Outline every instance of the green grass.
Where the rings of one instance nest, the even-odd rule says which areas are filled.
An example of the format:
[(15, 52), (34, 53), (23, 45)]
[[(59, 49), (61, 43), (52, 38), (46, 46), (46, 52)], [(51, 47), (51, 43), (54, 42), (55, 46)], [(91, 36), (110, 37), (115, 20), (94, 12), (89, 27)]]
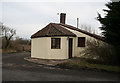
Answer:
[(84, 59), (77, 58), (75, 59), (68, 60), (68, 62), (62, 63), (57, 65), (64, 68), (78, 69), (90, 69), (93, 70), (91, 69), (100, 70), (109, 71), (116, 72), (120, 72), (120, 67), (118, 66), (112, 66), (108, 65), (96, 64), (88, 62)]

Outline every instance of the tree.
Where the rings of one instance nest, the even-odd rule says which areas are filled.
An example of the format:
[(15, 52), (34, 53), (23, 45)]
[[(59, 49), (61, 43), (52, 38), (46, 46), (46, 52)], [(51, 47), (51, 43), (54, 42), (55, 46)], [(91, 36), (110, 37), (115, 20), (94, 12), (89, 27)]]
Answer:
[(101, 26), (100, 29), (103, 30), (102, 35), (104, 35), (105, 40), (109, 43), (120, 49), (120, 40), (119, 42), (120, 36), (120, 1), (118, 2), (110, 2), (105, 5), (110, 9), (106, 10), (104, 10), (106, 9), (102, 10), (106, 12), (106, 15), (103, 19), (99, 13), (98, 14), (98, 19), (97, 17), (98, 21), (102, 24), (102, 28)]
[(4, 48), (7, 49), (10, 43), (11, 38), (16, 34), (16, 31), (15, 30), (5, 26), (2, 24), (2, 28), (1, 26), (2, 32), (2, 36), (3, 34), (2, 38), (5, 39), (5, 44)]
[(99, 28), (103, 31), (102, 34), (107, 42), (111, 45), (113, 45), (115, 48), (116, 54), (112, 56), (111, 55), (112, 59), (110, 60), (114, 61), (115, 65), (116, 63), (120, 65), (119, 59), (120, 57), (119, 53), (120, 51), (120, 40), (119, 42), (120, 38), (120, 1), (118, 2), (110, 2), (105, 5), (110, 9), (106, 10), (104, 10), (106, 9), (102, 10), (106, 12), (106, 16), (102, 18), (100, 14), (98, 12), (98, 18), (97, 18), (98, 20), (102, 25), (103, 26)]
[(82, 24), (81, 27), (82, 30), (95, 34), (98, 32), (94, 30), (96, 29), (94, 29), (89, 25), (85, 24)]

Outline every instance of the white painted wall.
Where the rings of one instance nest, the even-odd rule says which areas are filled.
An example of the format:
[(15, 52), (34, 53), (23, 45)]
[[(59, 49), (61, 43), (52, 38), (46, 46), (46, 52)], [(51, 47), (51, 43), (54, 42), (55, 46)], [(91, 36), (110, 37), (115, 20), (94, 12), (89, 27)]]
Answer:
[[(40, 38), (32, 38), (31, 53), (31, 57), (45, 59), (68, 59), (69, 57), (68, 52), (68, 37), (52, 37), (53, 38), (61, 38), (61, 45), (60, 49), (51, 49), (51, 37), (38, 37)], [(72, 30), (73, 29), (69, 29), (65, 27), (63, 27), (77, 35), (77, 37), (69, 37), (69, 38), (73, 38), (73, 47), (72, 56), (75, 57), (81, 57), (83, 54), (80, 53), (88, 46), (83, 47), (79, 47), (77, 46), (78, 44), (78, 37), (86, 37), (86, 41), (91, 39), (92, 41), (93, 39), (96, 40), (95, 38), (85, 34), (78, 31)]]
[(48, 52), (48, 58), (51, 59), (51, 58), (54, 59), (68, 59), (67, 53), (68, 55), (67, 48), (68, 44), (67, 39), (67, 37), (51, 37), (53, 38), (61, 38), (61, 44), (60, 49), (51, 49), (51, 38), (50, 36), (48, 39), (48, 50), (47, 48)]
[[(78, 36), (74, 38), (74, 44), (73, 42), (74, 48), (73, 58), (74, 57), (81, 57), (83, 54), (80, 53), (84, 50), (86, 50), (84, 49), (88, 46), (85, 45), (85, 47), (78, 47), (78, 37), (86, 37), (86, 41), (87, 43), (87, 40), (94, 40), (92, 39), (96, 40), (96, 38), (90, 36), (75, 30), (74, 30), (64, 27), (66, 29), (72, 32)], [(103, 42), (100, 40), (99, 40), (99, 41)], [(63, 26), (62, 25), (62, 27), (63, 27)], [(85, 44), (86, 44), (86, 43), (85, 43)]]
[(37, 58), (41, 58), (45, 59), (46, 58), (48, 54), (48, 50), (46, 50), (47, 48), (47, 37), (42, 37), (40, 38), (32, 38), (31, 43), (31, 57)]
[[(61, 38), (61, 45), (60, 49), (51, 49), (51, 37), (40, 37), (41, 38), (32, 38), (32, 43), (31, 47), (32, 45), (31, 50), (31, 57), (45, 59), (68, 59), (68, 37), (52, 37), (53, 38)], [(74, 40), (73, 41), (74, 43)], [(74, 50), (74, 47), (73, 48)], [(74, 51), (73, 52), (74, 54)]]

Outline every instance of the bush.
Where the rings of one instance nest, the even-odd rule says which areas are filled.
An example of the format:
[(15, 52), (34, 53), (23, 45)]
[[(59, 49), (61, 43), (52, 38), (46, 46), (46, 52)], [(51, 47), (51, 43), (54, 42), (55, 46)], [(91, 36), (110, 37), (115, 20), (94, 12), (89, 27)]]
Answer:
[(17, 38), (13, 40), (13, 39), (10, 40), (9, 45), (6, 50), (5, 47), (5, 41), (6, 41), (3, 37), (2, 42), (2, 48), (5, 52), (9, 52), (16, 51), (17, 52), (30, 51), (30, 40), (26, 39), (24, 39), (17, 37)]
[(90, 40), (92, 41), (87, 41), (87, 46), (85, 50), (82, 52), (84, 52), (84, 56), (88, 56), (86, 57), (91, 58), (98, 57), (96, 59), (100, 61), (98, 62), (104, 63), (102, 64), (115, 65), (119, 65), (118, 55), (116, 53), (115, 47), (112, 46), (104, 42), (95, 40)]

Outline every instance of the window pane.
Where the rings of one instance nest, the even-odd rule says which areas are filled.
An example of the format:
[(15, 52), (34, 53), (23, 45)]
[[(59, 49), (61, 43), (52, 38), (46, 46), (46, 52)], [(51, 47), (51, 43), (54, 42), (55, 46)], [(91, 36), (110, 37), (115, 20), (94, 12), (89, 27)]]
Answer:
[(53, 39), (53, 47), (55, 47), (55, 39)]
[(78, 37), (78, 47), (85, 47), (85, 37)]
[(51, 38), (51, 48), (58, 49), (60, 49), (60, 38)]

